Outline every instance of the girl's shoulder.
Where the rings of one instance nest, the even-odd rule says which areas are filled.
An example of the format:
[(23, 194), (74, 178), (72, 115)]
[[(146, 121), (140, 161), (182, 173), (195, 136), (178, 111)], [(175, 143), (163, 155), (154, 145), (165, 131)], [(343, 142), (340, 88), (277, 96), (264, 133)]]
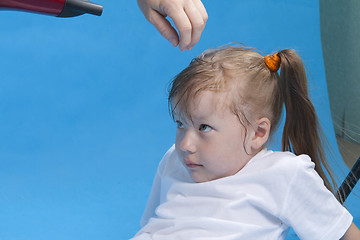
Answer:
[(311, 160), (309, 156), (304, 154), (300, 155), (295, 155), (294, 153), (286, 151), (275, 151), (264, 149), (256, 155), (255, 155), (244, 169), (244, 171), (257, 171), (277, 173), (282, 173), (281, 175), (285, 177), (290, 177), (294, 174), (299, 171), (306, 171), (306, 169), (314, 169), (315, 165)]

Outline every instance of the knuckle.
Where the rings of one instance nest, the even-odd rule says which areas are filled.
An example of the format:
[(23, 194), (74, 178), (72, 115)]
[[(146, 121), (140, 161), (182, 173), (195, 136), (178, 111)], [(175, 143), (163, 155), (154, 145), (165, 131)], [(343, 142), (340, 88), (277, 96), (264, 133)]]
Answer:
[(192, 30), (192, 26), (189, 24), (184, 24), (180, 26), (179, 25), (178, 29), (180, 32), (189, 33), (190, 31), (190, 34)]
[(150, 11), (151, 12), (148, 12), (145, 16), (148, 21), (152, 24), (156, 23), (156, 15), (155, 13)]
[(181, 6), (179, 5), (179, 1), (173, 0), (169, 0), (165, 3), (161, 3), (160, 6), (160, 8), (164, 10), (164, 12), (170, 13), (178, 11)]
[(204, 23), (206, 23), (208, 19), (208, 14), (206, 13), (204, 13), (203, 19)]
[(194, 30), (200, 30), (204, 28), (205, 24), (205, 22), (203, 21), (197, 21), (199, 22), (194, 22), (193, 26)]

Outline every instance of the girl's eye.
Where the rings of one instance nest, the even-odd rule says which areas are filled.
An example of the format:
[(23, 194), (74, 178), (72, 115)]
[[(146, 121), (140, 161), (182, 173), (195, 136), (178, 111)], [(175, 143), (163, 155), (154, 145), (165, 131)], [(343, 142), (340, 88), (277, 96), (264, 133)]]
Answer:
[(185, 127), (184, 126), (182, 122), (178, 121), (176, 121), (177, 127), (177, 128), (181, 129)]
[(210, 126), (205, 124), (201, 124), (199, 128), (199, 131), (204, 132), (208, 132), (212, 130), (212, 126), (211, 128)]

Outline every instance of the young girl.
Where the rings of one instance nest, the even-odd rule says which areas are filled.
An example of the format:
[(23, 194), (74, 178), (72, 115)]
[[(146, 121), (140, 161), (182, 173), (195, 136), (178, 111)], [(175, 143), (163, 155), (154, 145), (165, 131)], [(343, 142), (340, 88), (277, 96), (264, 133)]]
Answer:
[[(308, 97), (306, 74), (300, 57), (292, 50), (286, 49), (272, 55), (263, 56), (254, 50), (243, 47), (225, 47), (206, 52), (192, 61), (172, 82), (169, 97), (169, 104), (173, 118), (177, 124), (177, 129), (175, 145), (166, 153), (159, 166), (148, 203), (141, 222), (142, 228), (133, 239), (140, 240), (150, 239), (157, 240), (192, 240), (217, 239), (221, 240), (256, 239), (285, 239), (288, 230), (291, 226), (301, 239), (355, 239), (360, 240), (360, 232), (352, 222), (352, 216), (336, 199), (332, 193), (334, 182), (322, 148), (317, 119), (314, 108)], [(282, 152), (274, 152), (265, 148), (268, 139), (278, 124), (284, 103), (286, 110), (286, 120), (283, 133)], [(281, 67), (281, 74), (277, 73)]]

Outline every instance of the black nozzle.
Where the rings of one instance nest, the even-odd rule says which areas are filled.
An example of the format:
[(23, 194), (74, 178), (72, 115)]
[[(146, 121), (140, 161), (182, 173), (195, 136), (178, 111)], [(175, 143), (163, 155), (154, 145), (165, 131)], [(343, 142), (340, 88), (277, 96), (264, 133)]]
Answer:
[(62, 12), (56, 17), (71, 17), (81, 15), (85, 13), (101, 16), (103, 10), (103, 6), (96, 4), (93, 3), (89, 1), (83, 0), (66, 0)]

